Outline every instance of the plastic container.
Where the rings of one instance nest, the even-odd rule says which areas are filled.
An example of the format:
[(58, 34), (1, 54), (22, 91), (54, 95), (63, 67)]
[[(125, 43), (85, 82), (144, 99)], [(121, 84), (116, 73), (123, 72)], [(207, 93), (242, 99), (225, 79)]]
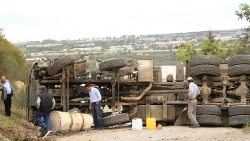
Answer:
[(140, 118), (134, 118), (132, 121), (132, 130), (142, 130), (142, 124), (143, 126), (142, 122), (142, 119)]
[(152, 130), (156, 129), (156, 119), (154, 118), (147, 118), (146, 121), (146, 127), (148, 130)]

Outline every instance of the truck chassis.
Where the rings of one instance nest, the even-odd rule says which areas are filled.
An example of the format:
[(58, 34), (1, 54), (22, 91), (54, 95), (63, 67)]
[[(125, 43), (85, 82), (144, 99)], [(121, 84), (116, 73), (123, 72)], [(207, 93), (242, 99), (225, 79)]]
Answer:
[[(45, 60), (33, 63), (29, 69), (27, 87), (27, 121), (34, 121), (34, 116), (36, 112), (36, 100), (39, 93), (38, 87), (43, 84), (48, 88), (48, 92), (52, 93), (56, 101), (56, 110), (65, 112), (75, 108), (79, 109), (79, 112), (88, 113), (89, 97), (83, 86), (87, 83), (91, 83), (100, 90), (102, 96), (103, 116), (104, 126), (112, 125), (130, 121), (134, 118), (141, 118), (144, 122), (147, 118), (154, 117), (157, 122), (166, 123), (177, 125), (189, 124), (190, 122), (186, 115), (188, 85), (184, 79), (189, 76), (193, 77), (194, 81), (199, 87), (201, 94), (198, 96), (197, 119), (200, 125), (205, 125), (209, 124), (219, 126), (232, 126), (244, 124), (250, 120), (250, 107), (249, 103), (250, 97), (249, 86), (250, 74), (250, 55), (240, 55), (231, 57), (227, 62), (222, 63), (217, 57), (209, 56), (197, 56), (186, 62), (186, 66), (180, 65), (176, 65), (176, 78), (174, 79), (172, 74), (167, 75), (166, 80), (162, 80), (162, 71), (160, 66), (154, 66), (154, 60), (138, 60), (137, 64), (133, 61), (128, 61), (123, 58), (116, 58), (104, 61), (96, 60), (96, 66), (95, 71), (90, 72), (86, 61), (75, 62), (75, 57), (71, 55), (67, 55), (56, 60), (51, 61)], [(108, 113), (106, 109), (110, 109)]]

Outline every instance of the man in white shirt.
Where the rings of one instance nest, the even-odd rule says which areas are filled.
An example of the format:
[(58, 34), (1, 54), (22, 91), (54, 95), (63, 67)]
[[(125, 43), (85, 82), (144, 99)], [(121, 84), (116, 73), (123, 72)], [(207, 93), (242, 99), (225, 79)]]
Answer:
[(5, 76), (2, 76), (1, 78), (2, 84), (5, 90), (6, 90), (5, 93), (7, 94), (7, 98), (4, 100), (5, 112), (6, 113), (5, 116), (11, 116), (11, 109), (12, 99), (11, 97), (16, 94), (8, 79), (7, 80)]
[(194, 128), (195, 128), (200, 126), (196, 119), (196, 114), (197, 100), (196, 98), (200, 93), (199, 89), (197, 85), (193, 83), (193, 79), (192, 77), (188, 77), (187, 80), (188, 84), (189, 82), (188, 98), (188, 117), (190, 118), (191, 122), (191, 126), (189, 127)]
[(101, 106), (101, 102), (102, 98), (100, 93), (98, 89), (93, 87), (89, 84), (86, 84), (85, 87), (85, 89), (89, 92), (90, 100), (89, 110), (92, 110), (92, 114), (94, 121), (94, 129), (98, 129), (97, 130), (102, 128), (102, 119)]

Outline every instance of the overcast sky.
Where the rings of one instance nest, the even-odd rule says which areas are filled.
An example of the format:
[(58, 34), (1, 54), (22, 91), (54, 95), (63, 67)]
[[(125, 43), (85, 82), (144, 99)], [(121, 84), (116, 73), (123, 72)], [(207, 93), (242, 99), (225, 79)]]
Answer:
[(250, 23), (245, 20), (239, 20), (235, 13), (241, 3), (245, 3), (250, 4), (248, 0), (7, 0), (1, 1), (0, 14), (0, 27), (8, 40), (12, 42), (39, 41), (46, 39), (62, 40), (65, 39), (77, 39), (81, 38), (115, 36), (119, 37), (123, 35), (158, 34), (162, 34), (186, 32), (201, 31), (216, 30), (235, 29), (247, 27)]

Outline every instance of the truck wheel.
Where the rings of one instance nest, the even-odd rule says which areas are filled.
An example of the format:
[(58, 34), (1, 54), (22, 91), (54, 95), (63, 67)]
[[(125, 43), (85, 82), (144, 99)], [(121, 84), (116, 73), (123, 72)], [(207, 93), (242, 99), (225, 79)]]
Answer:
[(99, 62), (99, 67), (100, 71), (105, 71), (110, 70), (116, 68), (122, 68), (126, 66), (127, 64), (127, 63), (126, 59), (122, 58), (115, 58), (113, 59), (107, 60), (100, 63)]
[(218, 125), (222, 125), (222, 121), (220, 116), (212, 115), (197, 115), (196, 118), (199, 124), (207, 124)]
[(242, 64), (240, 65), (235, 65), (228, 68), (228, 75), (231, 76), (235, 76), (246, 75), (250, 75), (250, 65)]
[(235, 116), (229, 117), (228, 121), (229, 125), (242, 125), (250, 122), (250, 115), (239, 115)]
[(228, 64), (229, 68), (231, 66), (242, 64), (250, 64), (250, 55), (235, 55), (237, 56), (230, 57), (228, 60)]
[(211, 105), (198, 105), (196, 109), (196, 114), (199, 115), (221, 115), (221, 108), (219, 106)]
[(129, 117), (127, 113), (124, 113), (116, 115), (105, 117), (103, 119), (103, 126), (110, 126), (122, 123), (129, 122), (129, 120), (130, 122)]
[(230, 116), (241, 115), (250, 115), (250, 105), (241, 105), (237, 106), (229, 107), (228, 111), (228, 115)]
[(219, 66), (220, 64), (220, 59), (216, 57), (212, 56), (196, 56), (198, 57), (193, 57), (190, 61), (190, 67), (198, 65), (212, 65)]
[(190, 76), (194, 77), (195, 76), (205, 74), (215, 76), (219, 76), (220, 72), (219, 68), (218, 66), (210, 65), (199, 65), (191, 67), (190, 68)]
[(54, 75), (61, 69), (65, 66), (75, 62), (75, 57), (72, 55), (68, 55), (64, 56), (60, 58), (56, 61), (50, 66), (48, 68), (48, 73), (52, 76)]

